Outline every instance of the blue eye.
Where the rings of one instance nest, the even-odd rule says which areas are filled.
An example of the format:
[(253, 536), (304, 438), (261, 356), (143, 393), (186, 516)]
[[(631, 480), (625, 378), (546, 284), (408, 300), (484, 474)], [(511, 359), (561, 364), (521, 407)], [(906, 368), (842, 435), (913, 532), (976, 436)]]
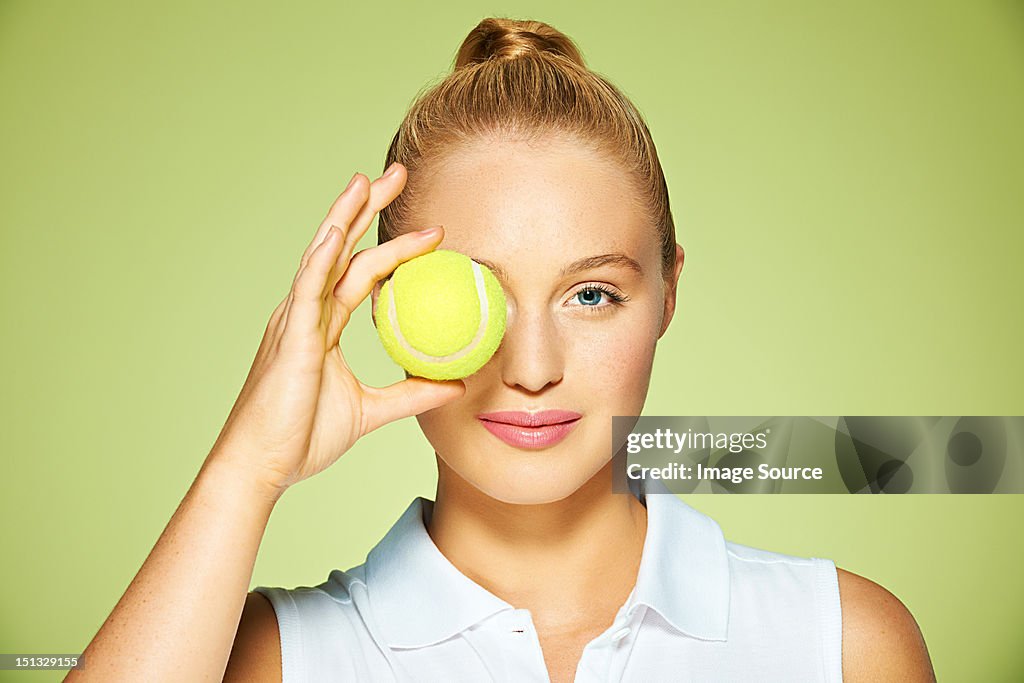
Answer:
[[(586, 285), (576, 292), (573, 297), (584, 308), (601, 310), (611, 306), (618, 305), (630, 299), (624, 295), (618, 294), (605, 286), (599, 285)], [(609, 299), (610, 303), (606, 305), (599, 305), (603, 296)]]

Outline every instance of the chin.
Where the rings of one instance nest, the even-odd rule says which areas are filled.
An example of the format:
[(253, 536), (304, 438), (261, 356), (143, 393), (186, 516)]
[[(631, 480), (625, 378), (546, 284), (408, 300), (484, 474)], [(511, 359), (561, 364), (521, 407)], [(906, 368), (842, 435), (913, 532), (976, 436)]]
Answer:
[(443, 458), (450, 469), (474, 488), (491, 498), (507, 504), (526, 505), (538, 505), (557, 502), (571, 496), (593, 478), (607, 464), (607, 458), (590, 463), (582, 463), (569, 457), (560, 457), (552, 451), (526, 452), (512, 452), (505, 448), (496, 448), (486, 456), (486, 461), (452, 462), (452, 459)]

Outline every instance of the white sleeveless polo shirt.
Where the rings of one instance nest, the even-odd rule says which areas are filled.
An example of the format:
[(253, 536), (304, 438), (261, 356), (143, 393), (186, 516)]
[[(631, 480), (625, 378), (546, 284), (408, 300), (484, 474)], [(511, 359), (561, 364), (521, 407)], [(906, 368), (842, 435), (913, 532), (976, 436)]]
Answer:
[[(648, 494), (642, 489), (635, 493), (648, 509), (648, 526), (636, 585), (609, 628), (585, 647), (575, 675), (578, 682), (841, 682), (841, 611), (836, 567), (831, 560), (788, 556), (725, 541), (717, 523), (670, 493)], [(338, 681), (548, 682), (548, 676), (529, 610), (517, 609), (466, 577), (440, 553), (425, 529), (434, 502), (418, 497), (361, 564), (347, 571), (333, 570), (326, 581), (315, 587), (256, 587), (273, 605), (279, 625), (284, 683), (326, 683)]]

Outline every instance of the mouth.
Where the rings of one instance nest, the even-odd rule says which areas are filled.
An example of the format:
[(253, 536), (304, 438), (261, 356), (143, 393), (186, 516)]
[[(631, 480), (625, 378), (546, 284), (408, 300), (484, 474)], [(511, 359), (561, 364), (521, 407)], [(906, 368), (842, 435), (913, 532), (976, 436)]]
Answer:
[(548, 410), (535, 413), (516, 411), (505, 411), (481, 414), (476, 417), (489, 432), (504, 442), (514, 447), (526, 449), (539, 449), (551, 446), (561, 441), (573, 430), (582, 417), (578, 412), (564, 410)]

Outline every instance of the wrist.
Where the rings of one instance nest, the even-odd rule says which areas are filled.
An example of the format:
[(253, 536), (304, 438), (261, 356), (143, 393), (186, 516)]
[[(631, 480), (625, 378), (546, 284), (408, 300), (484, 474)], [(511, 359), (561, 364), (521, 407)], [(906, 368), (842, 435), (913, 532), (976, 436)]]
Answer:
[(254, 497), (273, 507), (284, 493), (287, 487), (274, 482), (256, 467), (233, 458), (225, 451), (215, 449), (209, 454), (200, 471), (199, 478), (213, 482), (217, 487), (237, 491), (245, 497)]

